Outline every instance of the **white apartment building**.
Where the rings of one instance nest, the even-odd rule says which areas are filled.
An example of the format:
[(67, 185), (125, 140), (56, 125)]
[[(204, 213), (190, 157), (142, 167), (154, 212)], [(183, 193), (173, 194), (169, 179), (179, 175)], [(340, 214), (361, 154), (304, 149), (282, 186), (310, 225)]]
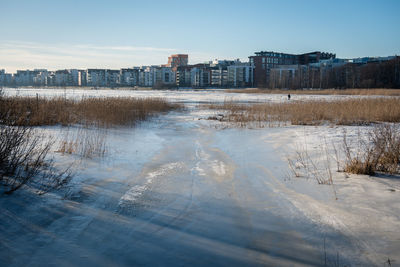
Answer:
[(211, 72), (204, 68), (200, 67), (195, 67), (191, 69), (191, 86), (194, 87), (206, 87), (210, 85), (211, 80), (211, 76), (210, 74)]
[(151, 87), (154, 85), (155, 67), (153, 66), (149, 66), (145, 67), (141, 67), (141, 68), (139, 71), (139, 86), (150, 87)]
[(235, 65), (231, 65), (227, 66), (227, 82), (228, 86), (235, 87), (240, 87), (251, 86), (253, 83), (253, 71), (254, 69), (250, 64), (246, 63), (242, 63), (236, 62)]
[(211, 70), (211, 85), (214, 87), (223, 87), (227, 86), (228, 80), (228, 72), (227, 68), (221, 67), (216, 67), (212, 69)]

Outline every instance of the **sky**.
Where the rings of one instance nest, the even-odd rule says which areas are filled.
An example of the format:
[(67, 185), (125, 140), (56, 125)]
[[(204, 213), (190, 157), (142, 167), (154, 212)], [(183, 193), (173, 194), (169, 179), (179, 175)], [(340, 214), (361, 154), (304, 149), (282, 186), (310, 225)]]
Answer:
[(122, 68), (145, 65), (165, 64), (169, 55), (179, 53), (189, 54), (189, 63), (193, 64), (216, 59), (240, 59), (245, 61), (257, 51), (272, 51), (298, 54), (314, 51), (333, 52), (340, 58), (351, 58), (369, 56), (400, 55), (400, 0), (249, 0), (199, 0), (195, 1), (165, 0), (106, 0), (67, 0), (0, 0), (0, 68), (10, 72), (20, 69), (46, 68), (50, 70), (70, 68)]

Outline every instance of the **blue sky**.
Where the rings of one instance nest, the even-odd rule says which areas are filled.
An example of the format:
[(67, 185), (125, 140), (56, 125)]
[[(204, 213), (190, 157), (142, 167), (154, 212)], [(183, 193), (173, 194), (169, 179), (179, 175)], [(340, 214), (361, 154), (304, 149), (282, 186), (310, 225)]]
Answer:
[(400, 1), (394, 0), (335, 1), (313, 0), (283, 0), (277, 1), (245, 0), (159, 1), (155, 0), (127, 1), (120, 0), (108, 1), (97, 0), (93, 1), (0, 0), (0, 68), (13, 73), (14, 69), (43, 68), (47, 69), (100, 67), (116, 68), (165, 63), (169, 54), (178, 53), (188, 53), (190, 63), (198, 63), (216, 58), (223, 59), (239, 58), (245, 60), (256, 51), (265, 50), (293, 53), (303, 53), (316, 50), (336, 53), (338, 57), (345, 58), (368, 56), (383, 56), (400, 54)]

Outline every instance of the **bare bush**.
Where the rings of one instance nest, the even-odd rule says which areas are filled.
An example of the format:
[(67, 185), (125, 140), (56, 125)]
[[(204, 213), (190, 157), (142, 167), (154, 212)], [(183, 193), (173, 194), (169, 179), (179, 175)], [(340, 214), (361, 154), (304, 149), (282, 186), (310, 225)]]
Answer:
[(343, 145), (346, 156), (345, 171), (351, 173), (360, 174), (373, 175), (377, 172), (381, 172), (393, 174), (399, 173), (400, 155), (400, 131), (399, 126), (390, 124), (376, 125), (369, 133), (367, 141), (359, 137), (357, 142), (356, 149), (352, 148), (351, 144), (349, 144), (345, 135), (344, 134)]
[[(61, 187), (67, 184), (70, 180), (72, 176), (69, 168), (59, 172), (54, 166), (53, 160), (48, 158), (48, 154), (54, 142), (50, 139), (45, 140), (31, 127), (22, 126), (16, 125), (21, 121), (18, 117), (3, 110), (0, 115), (0, 192), (6, 194), (10, 194), (19, 189), (23, 186), (28, 184), (34, 187), (38, 193), (42, 194)], [(3, 99), (0, 94), (0, 104), (3, 104)]]
[(29, 184), (35, 187), (39, 193), (44, 193), (60, 187), (68, 183), (72, 176), (69, 168), (63, 171), (59, 172), (55, 168), (52, 160), (48, 158), (48, 153), (53, 144), (51, 140), (44, 141), (42, 137), (36, 133), (34, 129), (21, 126), (10, 126), (0, 125), (0, 183), (2, 187), (2, 193), (9, 194), (19, 189), (25, 184)]

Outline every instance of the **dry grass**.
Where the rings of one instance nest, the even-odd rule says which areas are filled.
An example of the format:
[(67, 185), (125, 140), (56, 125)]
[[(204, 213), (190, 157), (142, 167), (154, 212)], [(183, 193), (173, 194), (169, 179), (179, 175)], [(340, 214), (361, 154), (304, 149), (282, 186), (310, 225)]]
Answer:
[(292, 90), (270, 89), (258, 89), (250, 88), (248, 89), (234, 89), (226, 90), (226, 92), (233, 93), (252, 93), (275, 94), (290, 94), (297, 95), (295, 94), (304, 95), (372, 95), (393, 96), (400, 96), (400, 89), (341, 89), (328, 89), (312, 90), (308, 89), (298, 90)]
[(50, 99), (46, 98), (12, 97), (3, 97), (0, 109), (0, 114), (9, 114), (14, 120), (14, 125), (27, 125), (31, 126), (50, 125), (60, 124), (65, 125), (69, 125), (78, 123), (86, 125), (92, 125), (106, 127), (121, 125), (133, 125), (138, 122), (143, 121), (155, 114), (162, 112), (166, 112), (181, 107), (176, 104), (172, 104), (161, 98), (86, 98), (79, 100), (74, 100), (63, 98), (54, 98)]
[(277, 122), (285, 123), (289, 122), (294, 125), (320, 125), (328, 122), (333, 124), (342, 125), (362, 125), (377, 122), (400, 122), (400, 98), (358, 98), (356, 99), (333, 101), (326, 101), (324, 100), (301, 102), (270, 103), (247, 105), (230, 102), (226, 102), (220, 105), (216, 104), (210, 105), (209, 108), (219, 110), (223, 110), (227, 111), (223, 120), (225, 121), (237, 123), (241, 126), (246, 126), (247, 123), (252, 122), (267, 123), (275, 126)]

